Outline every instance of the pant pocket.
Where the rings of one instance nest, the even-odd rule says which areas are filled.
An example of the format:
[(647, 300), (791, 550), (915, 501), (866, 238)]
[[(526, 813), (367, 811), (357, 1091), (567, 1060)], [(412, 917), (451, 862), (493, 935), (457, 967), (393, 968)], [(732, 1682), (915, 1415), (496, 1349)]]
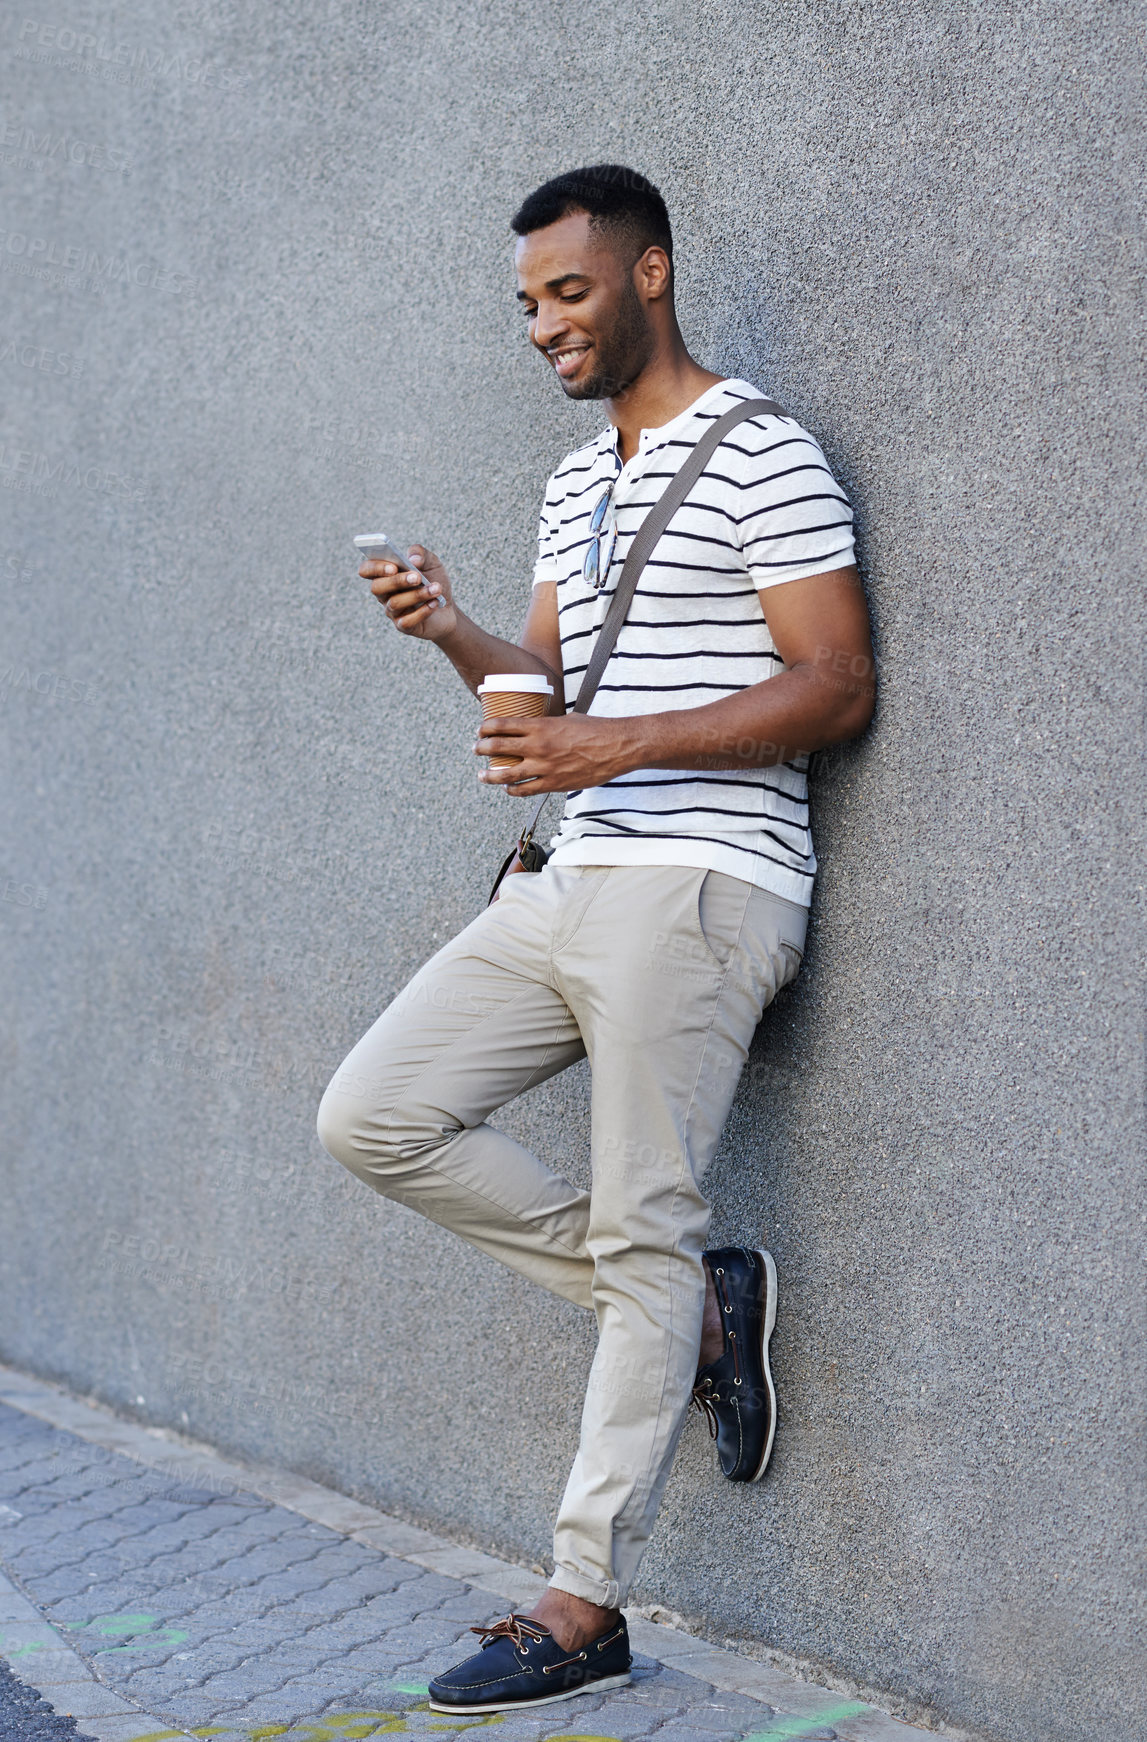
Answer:
[(766, 1007), (778, 991), (796, 978), (802, 965), (808, 915), (806, 910), (764, 889), (754, 887), (744, 920), (741, 941), (741, 949), (746, 975), (759, 989), (762, 1007)]
[(742, 880), (717, 871), (707, 870), (700, 874), (696, 892), (696, 919), (698, 936), (714, 963), (722, 969), (727, 967), (740, 940), (747, 904), (752, 886)]
[(782, 941), (779, 946), (779, 951), (786, 968), (778, 978), (777, 990), (788, 984), (798, 976), (803, 960), (803, 954), (790, 943)]

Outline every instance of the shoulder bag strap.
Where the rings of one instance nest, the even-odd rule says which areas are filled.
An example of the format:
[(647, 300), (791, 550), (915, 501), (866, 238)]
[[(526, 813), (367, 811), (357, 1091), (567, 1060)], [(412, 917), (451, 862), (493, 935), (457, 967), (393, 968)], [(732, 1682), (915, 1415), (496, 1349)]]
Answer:
[[(740, 423), (760, 414), (787, 415), (775, 401), (764, 398), (739, 402), (715, 421), (701, 438), (645, 518), (636, 535), (625, 562), (571, 712), (587, 713), (629, 610), (641, 574), (658, 541), (700, 477), (724, 437)], [(545, 794), (541, 800), (520, 839), (520, 846), (528, 845), (551, 794)]]

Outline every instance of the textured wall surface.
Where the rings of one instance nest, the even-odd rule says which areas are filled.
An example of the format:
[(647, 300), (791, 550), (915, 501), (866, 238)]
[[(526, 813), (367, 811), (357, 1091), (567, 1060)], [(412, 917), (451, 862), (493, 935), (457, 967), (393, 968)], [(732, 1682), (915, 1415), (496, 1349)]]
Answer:
[[(507, 220), (520, 196), (555, 170), (607, 157), (634, 162), (662, 184), (677, 224), (682, 324), (701, 361), (773, 391), (818, 434), (856, 504), (884, 681), (879, 717), (863, 742), (821, 760), (813, 813), (822, 869), (807, 969), (763, 1024), (711, 1181), (718, 1238), (768, 1237), (784, 1289), (775, 1349), (783, 1423), (768, 1480), (737, 1490), (718, 1478), (702, 1423), (689, 1425), (638, 1594), (977, 1734), (1017, 1742), (1132, 1742), (1147, 1723), (1137, 1538), (1143, 1479), (1141, 662), (1138, 143), (1142, 5), (794, 0), (344, 5), (31, 7), (2, 24), (2, 708), (5, 737), (2, 1356), (159, 1422), (286, 1464), (525, 1559), (542, 1561), (574, 1442), (592, 1331), (579, 1315), (345, 1178), (313, 1136), (316, 1099), (344, 1052), (420, 961), (476, 911), (517, 810), (473, 780), (474, 703), (432, 650), (399, 641), (355, 575), (350, 535), (374, 523), (437, 547), (478, 619), (517, 634), (544, 478), (600, 415), (566, 403), (518, 331)], [(584, 1177), (587, 1083), (581, 1069), (506, 1111), (505, 1124)]]

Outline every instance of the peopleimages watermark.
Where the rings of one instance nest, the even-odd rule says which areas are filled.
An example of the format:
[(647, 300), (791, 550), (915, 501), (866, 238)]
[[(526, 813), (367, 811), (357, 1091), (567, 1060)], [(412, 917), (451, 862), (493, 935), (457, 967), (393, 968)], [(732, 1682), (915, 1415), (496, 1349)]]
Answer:
[(0, 163), (19, 168), (37, 168), (54, 161), (130, 176), (131, 161), (122, 149), (65, 132), (54, 133), (51, 128), (41, 131), (21, 120), (0, 122)]
[(328, 1298), (337, 1293), (341, 1281), (337, 1268), (298, 1272), (274, 1259), (220, 1252), (205, 1255), (180, 1243), (108, 1228), (96, 1267), (128, 1279), (146, 1281), (164, 1292), (197, 1293), (209, 1297), (233, 1299), (249, 1295), (282, 1296), (297, 1300), (306, 1295)]
[[(133, 1462), (125, 1469), (121, 1463), (110, 1467), (95, 1462), (93, 1452), (86, 1449), (54, 1452), (51, 1459), (49, 1483), (82, 1478), (85, 1492), (122, 1487), (136, 1494), (142, 1489), (151, 1494), (167, 1494), (175, 1485), (229, 1496), (242, 1492), (235, 1480), (205, 1464), (205, 1460), (190, 1451), (182, 1455), (164, 1456), (162, 1464), (154, 1466)], [(16, 1521), (24, 1515), (13, 1507), (0, 1507), (0, 1523)], [(143, 1407), (145, 1399), (136, 1395), (135, 1404)], [(73, 1622), (65, 1624), (78, 1629), (83, 1623)]]
[(24, 883), (18, 883), (11, 879), (6, 879), (0, 886), (0, 899), (17, 906), (33, 908), (38, 911), (43, 909), (47, 903), (47, 890), (39, 885)]
[(379, 1414), (370, 1413), (366, 1396), (329, 1382), (318, 1383), (301, 1379), (296, 1372), (282, 1376), (261, 1371), (249, 1377), (235, 1373), (221, 1361), (173, 1347), (166, 1352), (163, 1376), (177, 1388), (176, 1396), (199, 1406), (206, 1404), (213, 1412), (221, 1409), (238, 1410), (269, 1419), (314, 1416), (327, 1423), (342, 1416), (366, 1425), (379, 1421)]
[(92, 495), (121, 497), (136, 502), (144, 500), (146, 489), (139, 480), (99, 464), (85, 465), (81, 462), (51, 455), (41, 450), (0, 442), (0, 487), (53, 498), (57, 493), (55, 486), (61, 484)]
[(74, 354), (9, 338), (0, 340), (0, 363), (12, 362), (30, 370), (53, 375), (79, 375), (84, 373), (84, 361)]
[(280, 1093), (298, 1089), (314, 1092), (324, 1088), (330, 1074), (326, 1062), (287, 1060), (250, 1046), (234, 1047), (225, 1042), (212, 1031), (191, 1035), (181, 1034), (162, 1023), (153, 1028), (153, 1044), (145, 1056), (145, 1062), (152, 1067), (209, 1082), (237, 1085), (253, 1089), (272, 1089)]
[(173, 80), (203, 89), (241, 91), (251, 84), (253, 75), (217, 65), (201, 56), (133, 46), (123, 42), (113, 42), (103, 34), (24, 18), (20, 31), (20, 44), (13, 58), (61, 69), (72, 70), (112, 82), (157, 90), (157, 80)]
[(232, 829), (218, 821), (212, 821), (205, 830), (203, 840), (211, 854), (210, 863), (214, 871), (227, 875), (236, 874), (252, 881), (260, 880), (283, 885), (303, 884), (309, 886), (314, 884), (315, 871), (312, 859), (294, 859), (286, 857), (280, 848), (251, 828)]
[(33, 668), (12, 663), (0, 669), (0, 696), (6, 697), (17, 691), (22, 691), (48, 699), (85, 702), (95, 700), (96, 692), (92, 683), (86, 680), (68, 678), (63, 674), (47, 671), (35, 672)]
[(191, 275), (112, 253), (103, 253), (74, 245), (60, 244), (55, 240), (21, 231), (0, 228), (0, 270), (92, 290), (105, 295), (107, 282), (127, 283), (180, 294), (196, 282)]

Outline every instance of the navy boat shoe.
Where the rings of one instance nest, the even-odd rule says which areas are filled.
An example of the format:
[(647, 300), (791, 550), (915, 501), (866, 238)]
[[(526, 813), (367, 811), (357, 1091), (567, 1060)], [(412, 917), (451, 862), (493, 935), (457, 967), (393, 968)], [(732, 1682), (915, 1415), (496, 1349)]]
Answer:
[(470, 1629), (484, 1638), (481, 1650), (433, 1680), (429, 1687), (429, 1709), (441, 1713), (475, 1714), (506, 1711), (558, 1703), (588, 1692), (599, 1692), (629, 1684), (631, 1660), (625, 1617), (575, 1654), (562, 1649), (546, 1626), (528, 1617), (512, 1613), (494, 1625)]
[(730, 1247), (707, 1251), (704, 1255), (713, 1279), (724, 1327), (724, 1347), (718, 1359), (699, 1370), (693, 1390), (693, 1402), (707, 1417), (723, 1475), (732, 1481), (755, 1482), (764, 1474), (772, 1452), (776, 1423), (776, 1398), (769, 1362), (768, 1346), (776, 1318), (777, 1280), (773, 1257), (763, 1249)]

